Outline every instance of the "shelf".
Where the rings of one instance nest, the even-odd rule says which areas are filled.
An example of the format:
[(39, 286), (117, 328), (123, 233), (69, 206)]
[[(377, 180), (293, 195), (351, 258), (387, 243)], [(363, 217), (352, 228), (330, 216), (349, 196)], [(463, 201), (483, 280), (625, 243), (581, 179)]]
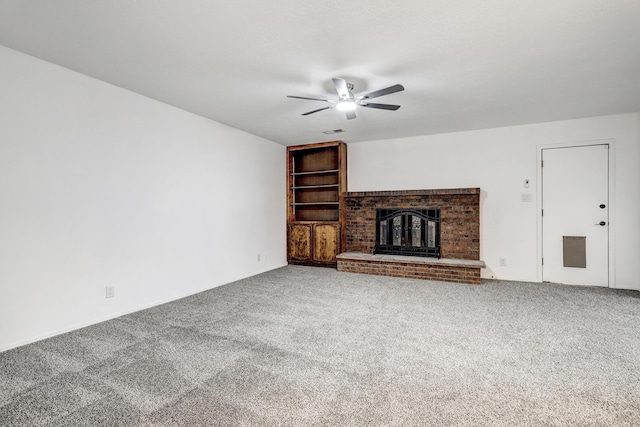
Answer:
[(292, 203), (293, 206), (305, 206), (324, 205), (339, 205), (339, 202), (314, 202), (312, 203)]
[(328, 184), (324, 185), (313, 185), (299, 186), (291, 187), (291, 189), (296, 190), (312, 189), (327, 188), (338, 188), (340, 184)]
[(291, 174), (292, 176), (311, 175), (327, 174), (332, 173), (336, 173), (340, 171), (337, 169), (331, 169), (329, 170), (323, 170), (304, 172), (296, 172)]
[(311, 265), (336, 265), (335, 254), (346, 251), (346, 243), (342, 219), (344, 215), (344, 204), (343, 197), (346, 190), (346, 145), (341, 141), (333, 141), (325, 143), (309, 144), (287, 148), (287, 220), (288, 224), (287, 239), (287, 258), (289, 262)]
[(292, 221), (334, 221), (339, 222), (339, 205), (327, 205), (305, 204), (303, 205), (294, 206), (295, 210), (295, 216)]

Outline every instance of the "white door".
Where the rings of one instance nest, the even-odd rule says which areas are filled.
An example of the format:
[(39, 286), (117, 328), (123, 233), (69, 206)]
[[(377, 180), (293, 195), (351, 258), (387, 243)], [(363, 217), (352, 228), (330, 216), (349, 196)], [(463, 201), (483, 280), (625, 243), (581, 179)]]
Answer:
[(542, 149), (542, 209), (543, 281), (560, 283), (599, 286), (608, 286), (608, 244), (609, 240), (608, 155), (608, 144), (586, 146)]

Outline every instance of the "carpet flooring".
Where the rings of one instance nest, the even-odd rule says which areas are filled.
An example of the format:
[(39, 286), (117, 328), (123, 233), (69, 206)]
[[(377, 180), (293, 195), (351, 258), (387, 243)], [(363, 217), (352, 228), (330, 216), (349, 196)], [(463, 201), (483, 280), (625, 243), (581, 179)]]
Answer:
[(640, 426), (640, 292), (544, 284), (489, 281), (477, 286), (344, 273), (331, 269), (297, 266), (288, 266), (183, 299), (0, 353), (0, 426), (237, 426), (519, 426)]

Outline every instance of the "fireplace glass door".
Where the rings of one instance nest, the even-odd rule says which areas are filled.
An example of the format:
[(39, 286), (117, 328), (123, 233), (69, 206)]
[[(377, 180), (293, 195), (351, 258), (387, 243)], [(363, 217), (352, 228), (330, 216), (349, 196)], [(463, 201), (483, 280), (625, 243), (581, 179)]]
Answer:
[(374, 254), (414, 255), (412, 256), (440, 257), (440, 209), (377, 209), (376, 220), (376, 245), (374, 249)]

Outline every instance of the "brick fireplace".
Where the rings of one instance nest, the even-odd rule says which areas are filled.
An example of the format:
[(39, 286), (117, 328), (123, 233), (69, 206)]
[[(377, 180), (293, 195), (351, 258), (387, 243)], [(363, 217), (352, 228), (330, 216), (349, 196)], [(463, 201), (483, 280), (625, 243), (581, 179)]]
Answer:
[[(350, 192), (345, 196), (346, 216), (346, 252), (338, 255), (338, 270), (344, 271), (467, 283), (480, 284), (480, 269), (486, 265), (479, 259), (480, 251), (480, 202), (480, 188), (465, 188), (461, 189)], [(418, 256), (384, 255), (373, 255), (376, 244), (376, 211), (383, 208), (394, 209), (438, 209), (440, 213), (440, 259)]]

